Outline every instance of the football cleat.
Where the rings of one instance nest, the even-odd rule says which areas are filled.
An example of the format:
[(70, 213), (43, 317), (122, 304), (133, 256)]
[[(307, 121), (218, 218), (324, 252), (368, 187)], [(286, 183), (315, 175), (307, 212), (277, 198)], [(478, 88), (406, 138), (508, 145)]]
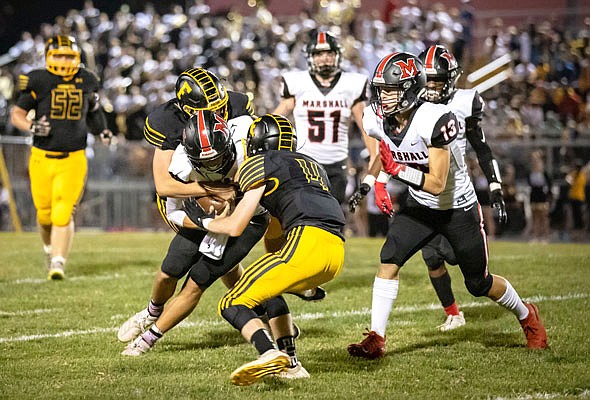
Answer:
[(285, 353), (276, 349), (271, 349), (262, 354), (255, 360), (245, 364), (233, 371), (230, 377), (231, 383), (238, 386), (247, 386), (255, 383), (262, 378), (269, 375), (279, 374), (289, 368), (290, 364), (290, 357)]
[(529, 315), (525, 319), (520, 321), (520, 323), (527, 339), (527, 347), (531, 349), (547, 349), (547, 336), (545, 328), (539, 317), (538, 309), (536, 305), (531, 303), (525, 303), (525, 305), (529, 311)]
[(49, 268), (47, 279), (50, 280), (63, 280), (65, 277), (64, 269), (64, 265), (63, 262), (59, 261), (54, 261), (56, 262), (52, 262)]
[(133, 342), (129, 343), (125, 349), (121, 353), (121, 355), (134, 357), (142, 355), (150, 350), (151, 350), (152, 346), (145, 341), (142, 336), (138, 336)]
[(308, 378), (311, 376), (306, 369), (302, 365), (298, 360), (296, 366), (288, 368), (282, 372), (279, 373), (275, 376), (282, 379), (297, 379)]
[(465, 320), (463, 312), (460, 312), (459, 315), (448, 315), (446, 321), (442, 324), (436, 327), (441, 331), (444, 332), (453, 330), (463, 326), (466, 324), (466, 320)]
[(153, 316), (149, 314), (148, 309), (146, 308), (129, 318), (120, 328), (117, 335), (119, 341), (126, 343), (131, 341), (146, 331), (157, 321), (158, 317)]
[(385, 356), (385, 346), (386, 338), (381, 336), (374, 331), (370, 331), (362, 334), (367, 337), (359, 343), (350, 344), (347, 349), (349, 354), (354, 357), (360, 357), (368, 359), (375, 359)]
[(296, 296), (305, 301), (318, 301), (323, 300), (326, 296), (327, 292), (322, 287), (318, 286), (318, 287), (311, 289), (306, 290), (302, 292), (289, 292), (289, 294), (292, 294)]

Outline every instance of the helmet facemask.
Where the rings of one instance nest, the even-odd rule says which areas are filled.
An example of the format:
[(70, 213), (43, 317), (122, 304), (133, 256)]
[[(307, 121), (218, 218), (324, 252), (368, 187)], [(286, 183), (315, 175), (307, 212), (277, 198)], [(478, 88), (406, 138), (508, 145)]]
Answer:
[(193, 168), (203, 176), (212, 181), (224, 179), (235, 163), (236, 157), (236, 150), (226, 123), (223, 119), (210, 110), (198, 110), (195, 115), (191, 118), (185, 127), (183, 138), (183, 145), (188, 158)]
[(46, 69), (51, 73), (58, 76), (66, 77), (70, 77), (76, 74), (80, 68), (81, 60), (81, 53), (79, 48), (72, 37), (65, 36), (57, 36), (49, 39), (46, 45)]
[(340, 71), (341, 55), (341, 49), (334, 36), (328, 32), (316, 32), (318, 33), (312, 36), (306, 48), (308, 67), (311, 74), (315, 75), (316, 74), (323, 78), (327, 79), (336, 74)]
[(335, 51), (325, 50), (327, 51), (319, 51), (311, 54), (308, 58), (308, 62), (310, 66), (310, 71), (312, 74), (316, 74), (325, 79), (329, 78), (337, 73), (340, 69), (340, 54)]

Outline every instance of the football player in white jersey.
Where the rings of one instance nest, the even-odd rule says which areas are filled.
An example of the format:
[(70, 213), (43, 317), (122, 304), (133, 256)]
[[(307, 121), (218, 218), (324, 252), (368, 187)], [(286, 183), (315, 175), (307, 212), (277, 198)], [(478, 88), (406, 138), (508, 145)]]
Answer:
[[(427, 86), (422, 96), (423, 100), (435, 103), (447, 104), (458, 119), (458, 133), (455, 141), (462, 151), (464, 156), (468, 141), (477, 155), (479, 164), (487, 179), (489, 185), (491, 206), (495, 210), (500, 223), (505, 223), (507, 219), (506, 209), (503, 197), (499, 167), (485, 138), (484, 133), (480, 125), (484, 109), (484, 101), (475, 89), (457, 89), (455, 85), (462, 72), (461, 68), (452, 53), (442, 46), (438, 45), (433, 45), (423, 51), (419, 56), (425, 68), (427, 79)], [(442, 331), (449, 331), (465, 325), (464, 314), (460, 312), (455, 300), (451, 286), (451, 279), (444, 262), (453, 265), (457, 264), (455, 255), (448, 241), (442, 235), (438, 235), (422, 248), (422, 256), (428, 268), (430, 280), (447, 315), (445, 322), (438, 327)]]
[(529, 348), (542, 349), (547, 347), (546, 333), (535, 305), (523, 302), (515, 290), (505, 278), (489, 274), (487, 244), (480, 207), (477, 201), (474, 189), (468, 175), (462, 152), (455, 140), (459, 130), (457, 118), (448, 105), (437, 103), (419, 103), (426, 86), (426, 74), (419, 58), (409, 53), (393, 53), (383, 58), (376, 67), (371, 80), (375, 100), (371, 112), (366, 113), (363, 120), (365, 130), (381, 140), (380, 151), (382, 170), (375, 184), (376, 203), (384, 213), (393, 214), (391, 201), (384, 185), (391, 176), (409, 185), (409, 196), (407, 205), (391, 222), (380, 256), (380, 263), (373, 287), (371, 329), (362, 342), (348, 345), (348, 351), (352, 356), (372, 359), (384, 356), (386, 324), (398, 291), (400, 269), (406, 261), (437, 234), (442, 234), (451, 244), (469, 292), (475, 296), (487, 296), (516, 315), (522, 326)]
[(377, 152), (377, 142), (366, 135), (362, 128), (362, 117), (367, 97), (367, 77), (361, 74), (341, 71), (340, 64), (342, 55), (340, 47), (336, 39), (330, 32), (318, 31), (312, 33), (306, 48), (309, 71), (291, 71), (283, 74), (281, 101), (272, 113), (289, 116), (292, 111), (298, 138), (299, 152), (313, 158), (325, 168), (330, 181), (331, 192), (341, 204), (344, 200), (347, 182), (346, 165), (349, 153), (348, 133), (353, 119), (361, 131), (365, 144), (369, 151), (371, 160), (375, 159)]
[[(329, 32), (320, 30), (312, 32), (306, 48), (308, 71), (291, 71), (283, 74), (281, 101), (272, 113), (287, 116), (292, 113), (298, 138), (298, 152), (310, 156), (325, 168), (330, 182), (330, 191), (342, 205), (347, 184), (347, 163), (349, 152), (349, 131), (352, 121), (356, 122), (369, 153), (369, 164), (374, 163), (378, 152), (377, 141), (366, 134), (362, 127), (362, 117), (367, 97), (368, 84), (366, 76), (356, 73), (342, 71), (340, 67), (342, 52), (336, 38)], [(285, 241), (284, 235), (277, 220), (273, 216), (264, 240), (267, 252), (277, 251)], [(320, 287), (314, 290), (306, 291), (305, 296), (293, 293), (306, 300), (322, 300), (327, 293)]]
[[(139, 356), (150, 350), (162, 336), (188, 316), (195, 308), (205, 290), (221, 276), (230, 275), (226, 280), (235, 282), (242, 274), (240, 262), (261, 238), (265, 231), (269, 220), (268, 212), (260, 206), (242, 234), (238, 237), (210, 234), (200, 228), (192, 221), (186, 208), (197, 204), (189, 200), (169, 197), (166, 203), (166, 217), (176, 227), (177, 233), (171, 244), (166, 258), (175, 263), (176, 268), (188, 272), (188, 278), (179, 294), (172, 300), (152, 326), (128, 344), (122, 355)], [(208, 110), (198, 110), (185, 126), (182, 142), (174, 152), (169, 169), (170, 175), (181, 182), (216, 182), (231, 185), (239, 167), (245, 161), (245, 142), (253, 119), (248, 115), (237, 116), (226, 123), (216, 112)], [(278, 376), (289, 379), (306, 378), (310, 375), (297, 359), (295, 352), (295, 330), (287, 303), (281, 295), (264, 302), (256, 311), (267, 315), (279, 349), (289, 355), (291, 366)]]

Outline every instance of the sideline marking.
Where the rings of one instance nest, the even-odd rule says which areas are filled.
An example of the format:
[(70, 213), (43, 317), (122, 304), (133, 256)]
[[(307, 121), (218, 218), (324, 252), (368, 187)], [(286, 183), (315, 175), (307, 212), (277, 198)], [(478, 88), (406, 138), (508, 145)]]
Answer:
[[(16, 337), (0, 338), (0, 343), (7, 343), (28, 341), (51, 338), (58, 338), (91, 334), (116, 332), (119, 328), (95, 328), (91, 329), (76, 331), (68, 331), (51, 334), (46, 334), (28, 335)], [(340, 311), (328, 313), (305, 313), (294, 315), (294, 318), (298, 320), (313, 320), (323, 318), (339, 318), (360, 315), (370, 315), (370, 309), (365, 307), (358, 310)], [(523, 298), (523, 300), (528, 301), (542, 302), (547, 301), (565, 301), (573, 299), (579, 299), (588, 298), (589, 294), (579, 293), (572, 293), (574, 294), (551, 296), (543, 296), (539, 295), (528, 298)], [(441, 308), (440, 304), (430, 304), (419, 306), (412, 306), (394, 307), (393, 312), (399, 313), (434, 310)], [(226, 325), (226, 321), (214, 320), (203, 320), (196, 322), (190, 322), (184, 321), (177, 326), (179, 327), (210, 327), (222, 325)], [(461, 308), (472, 308), (490, 306), (493, 302), (482, 301), (462, 304)]]

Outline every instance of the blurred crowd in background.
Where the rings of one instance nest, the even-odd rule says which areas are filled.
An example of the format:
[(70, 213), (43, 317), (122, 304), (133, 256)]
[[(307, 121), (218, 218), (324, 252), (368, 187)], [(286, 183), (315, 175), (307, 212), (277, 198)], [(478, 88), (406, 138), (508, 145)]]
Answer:
[[(339, 38), (343, 51), (343, 69), (370, 75), (380, 58), (396, 50), (418, 54), (430, 44), (442, 44), (452, 51), (465, 71), (459, 85), (464, 87), (466, 74), (504, 55), (510, 55), (510, 78), (483, 93), (487, 109), (482, 125), (502, 168), (506, 194), (513, 197), (513, 226), (504, 229), (522, 233), (526, 210), (529, 221), (535, 214), (521, 205), (527, 202), (517, 196), (517, 184), (528, 186), (527, 196), (535, 191), (535, 185), (546, 186), (547, 212), (542, 217), (553, 231), (560, 232), (561, 200), (569, 205), (574, 171), (587, 172), (590, 158), (590, 17), (583, 19), (579, 26), (565, 26), (564, 20), (556, 18), (543, 21), (523, 21), (521, 26), (507, 26), (500, 18), (490, 19), (486, 38), (475, 40), (472, 26), (478, 13), (467, 0), (461, 0), (461, 8), (448, 8), (439, 3), (419, 7), (415, 0), (384, 1), (383, 9), (368, 16), (354, 8), (361, 2), (348, 1), (332, 2), (334, 7), (319, 7), (318, 2), (310, 2), (310, 8), (295, 16), (274, 16), (261, 5), (253, 15), (246, 16), (234, 11), (213, 16), (204, 0), (191, 0), (162, 12), (149, 2), (139, 11), (124, 5), (113, 16), (103, 13), (87, 0), (81, 10), (73, 10), (41, 25), (37, 32), (23, 32), (21, 39), (11, 47), (0, 70), (0, 132), (9, 135), (26, 135), (9, 125), (8, 111), (15, 98), (15, 83), (19, 75), (44, 66), (44, 47), (46, 39), (58, 33), (75, 36), (82, 47), (84, 65), (98, 75), (102, 83), (101, 102), (107, 113), (110, 129), (119, 136), (111, 148), (109, 164), (90, 166), (90, 179), (121, 179), (151, 177), (151, 149), (142, 143), (144, 118), (157, 105), (174, 97), (174, 86), (178, 74), (187, 67), (198, 66), (209, 69), (223, 79), (229, 88), (246, 93), (252, 97), (257, 115), (272, 111), (279, 102), (280, 74), (289, 69), (307, 69), (304, 49), (310, 30), (326, 26)], [(364, 167), (363, 146), (357, 130), (352, 130), (350, 169), (352, 191)], [(581, 215), (585, 235), (589, 226), (588, 195), (581, 199), (581, 214), (566, 208), (571, 218)], [(473, 158), (473, 177), (477, 187), (479, 174), (477, 163)], [(550, 233), (541, 230), (533, 236), (539, 240), (547, 240)], [(366, 234), (367, 229), (359, 228), (353, 233)]]

